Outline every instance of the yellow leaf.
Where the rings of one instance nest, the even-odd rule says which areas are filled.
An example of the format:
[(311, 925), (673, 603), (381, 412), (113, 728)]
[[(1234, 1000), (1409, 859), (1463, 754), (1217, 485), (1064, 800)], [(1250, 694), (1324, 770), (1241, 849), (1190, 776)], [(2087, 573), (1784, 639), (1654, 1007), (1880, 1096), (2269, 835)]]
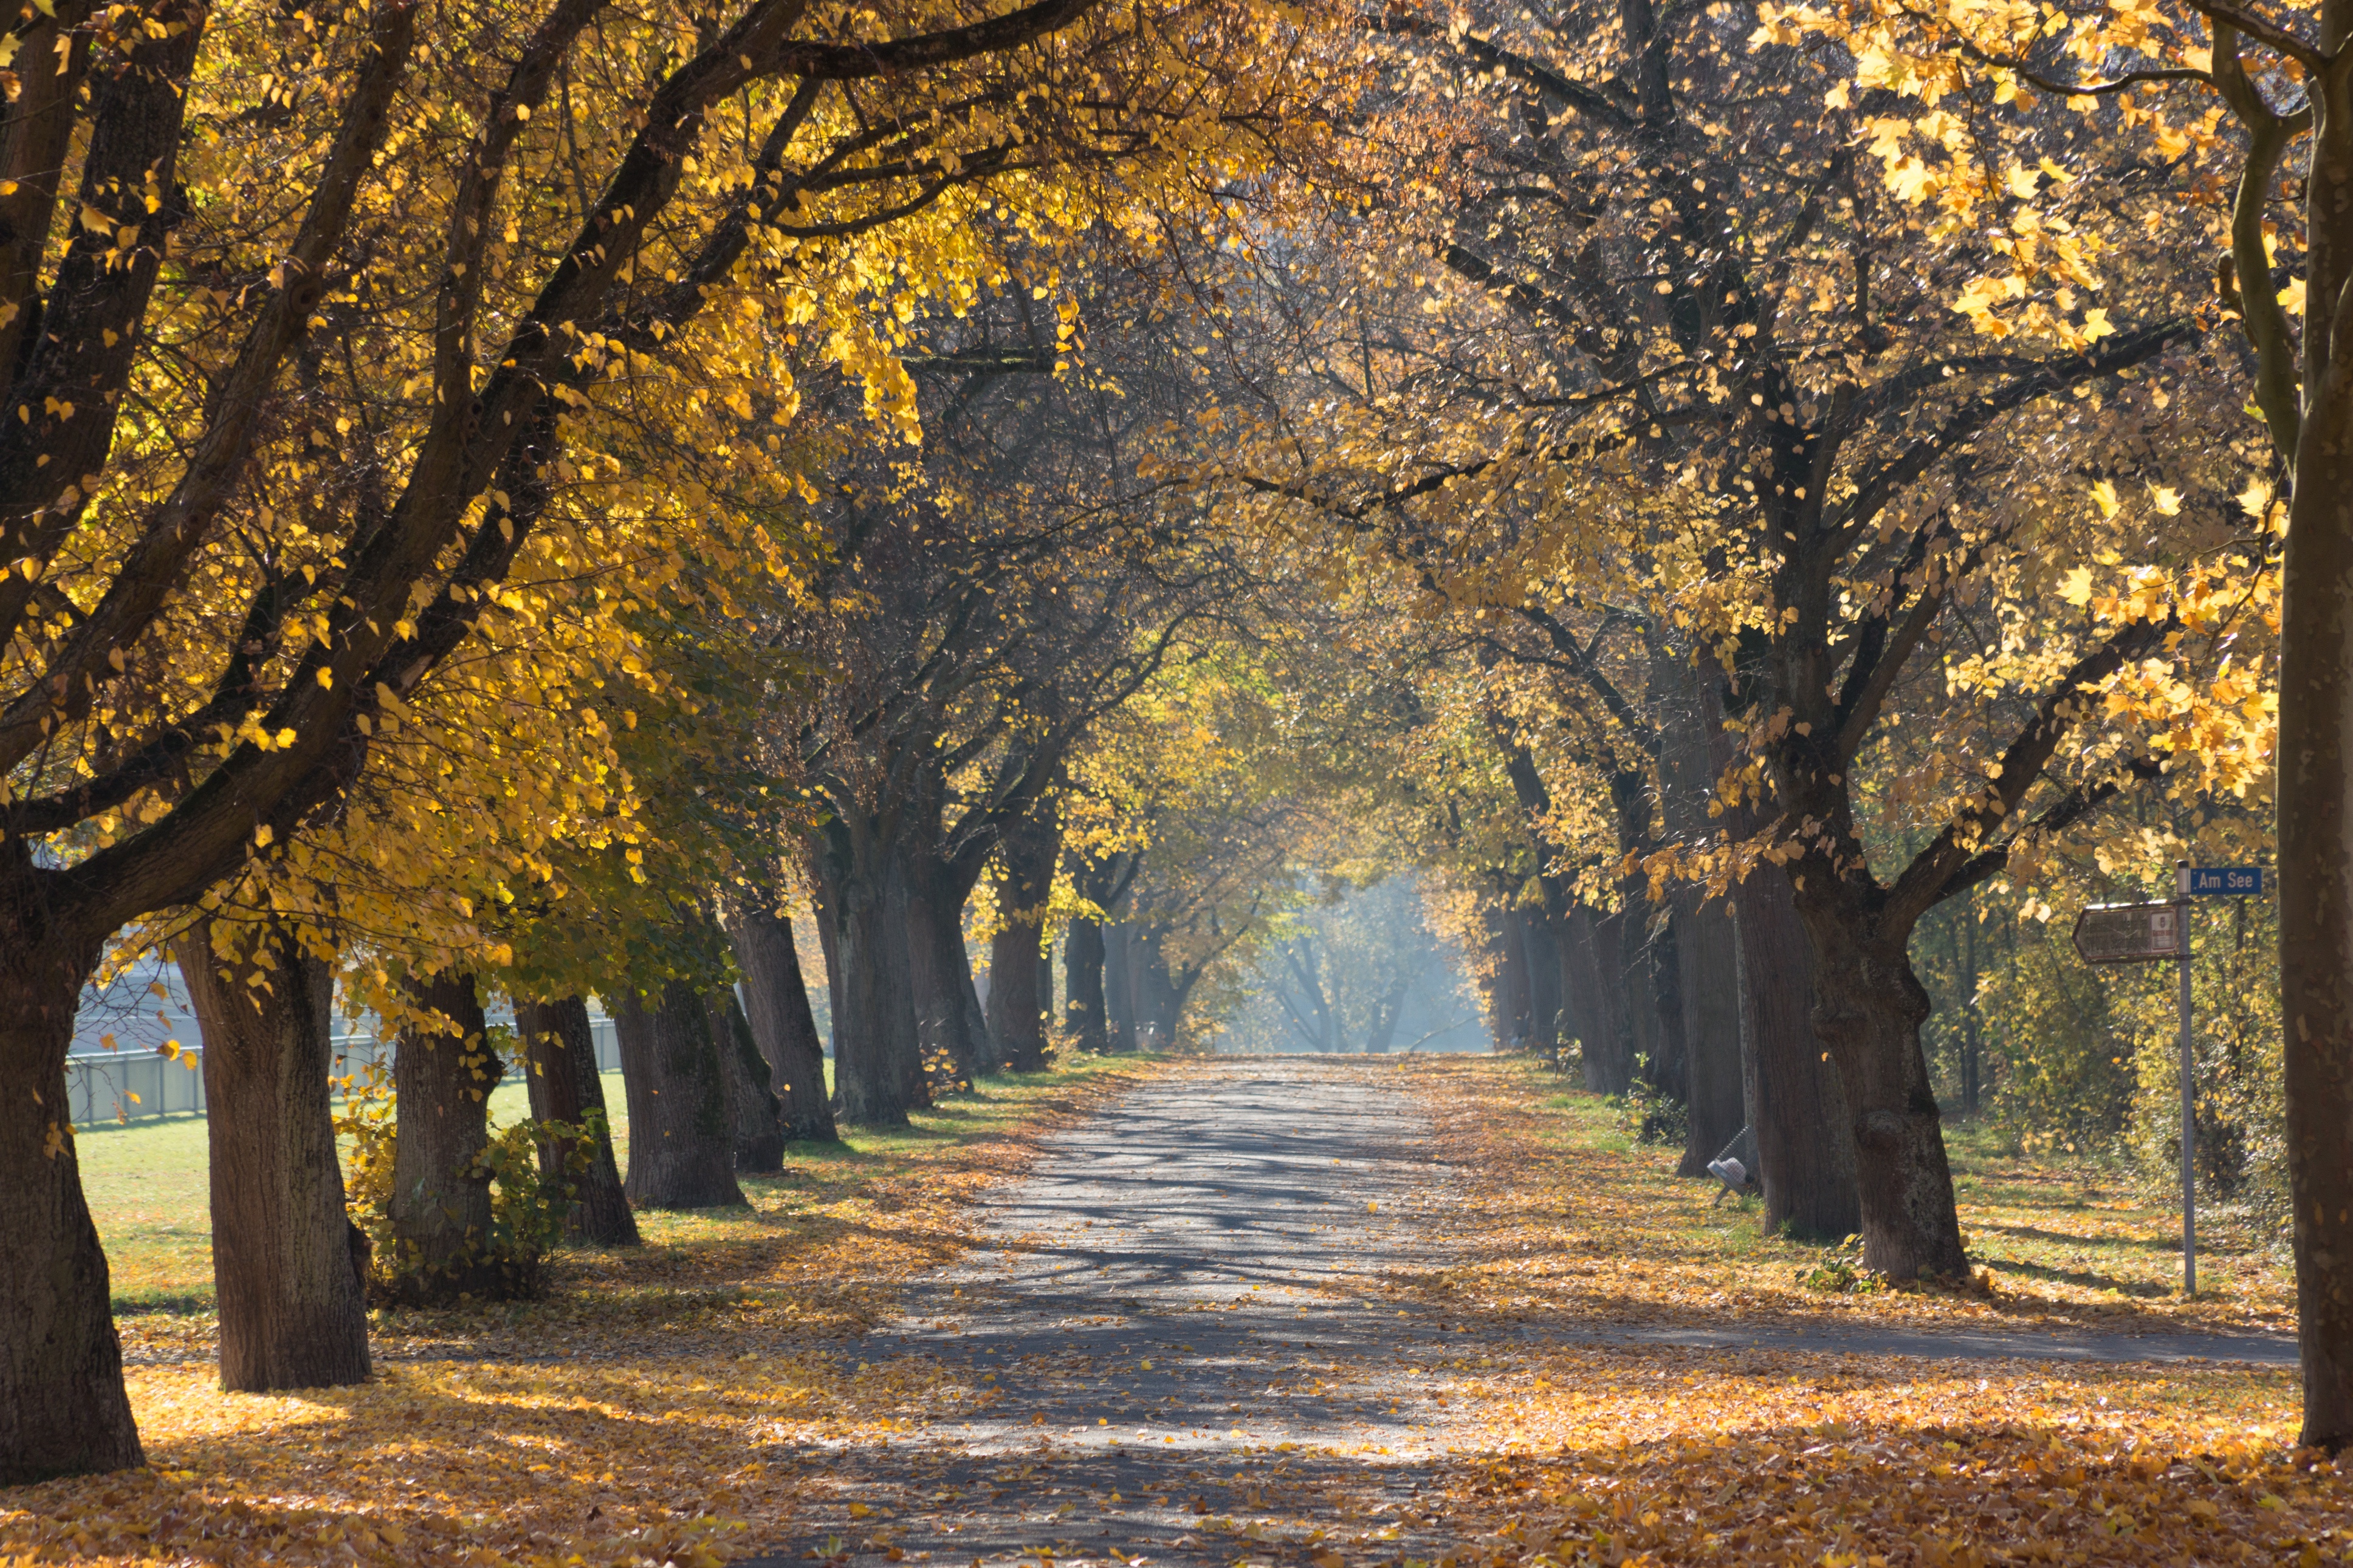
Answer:
[(2091, 488), (2091, 493), (2104, 518), (2113, 518), (2119, 509), (2119, 503), (2113, 482), (2104, 479), (2094, 484)]

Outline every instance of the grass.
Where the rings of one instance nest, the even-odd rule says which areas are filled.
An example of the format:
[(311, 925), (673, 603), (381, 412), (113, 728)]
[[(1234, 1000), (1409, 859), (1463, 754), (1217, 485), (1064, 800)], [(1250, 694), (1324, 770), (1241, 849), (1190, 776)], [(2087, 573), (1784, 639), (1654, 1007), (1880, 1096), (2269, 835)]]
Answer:
[[(934, 1109), (914, 1112), (906, 1130), (855, 1130), (843, 1143), (789, 1145), (781, 1175), (740, 1178), (751, 1205), (734, 1209), (641, 1213), (638, 1219), (648, 1247), (635, 1254), (566, 1247), (554, 1262), (557, 1292), (590, 1287), (628, 1295), (634, 1280), (661, 1290), (725, 1273), (736, 1279), (758, 1271), (759, 1258), (850, 1224), (873, 1204), (898, 1201), (881, 1190), (905, 1173), (1003, 1134), (1099, 1079), (1116, 1082), (1139, 1070), (1138, 1058), (1082, 1058), (1073, 1066), (1037, 1077), (984, 1079), (972, 1092), (945, 1098)], [(208, 1122), (199, 1117), (177, 1117), (79, 1129), (76, 1140), (85, 1194), (108, 1257), (117, 1316), (210, 1314), (214, 1306), (207, 1173)], [(628, 1120), (621, 1076), (610, 1070), (601, 1075), (618, 1160), (628, 1167)], [(528, 1116), (527, 1091), (519, 1080), (494, 1089), (489, 1105), (495, 1126)]]
[(2143, 1190), (2114, 1167), (2088, 1158), (2018, 1155), (1985, 1129), (1957, 1129), (1947, 1142), (1964, 1238), (1990, 1290), (1827, 1290), (1800, 1284), (1798, 1278), (1857, 1252), (1842, 1239), (1764, 1235), (1758, 1199), (1714, 1201), (1716, 1184), (1673, 1174), (1682, 1150), (1635, 1144), (1619, 1125), (1615, 1107), (1522, 1058), (1460, 1058), (1430, 1066), (1449, 1085), (1437, 1101), (1449, 1131), (1480, 1148), (1488, 1169), (1510, 1172), (1526, 1163), (1539, 1176), (1483, 1183), (1499, 1249), (1465, 1274), (1524, 1297), (1529, 1310), (1574, 1310), (1623, 1321), (1660, 1315), (1915, 1320), (2118, 1332), (2294, 1331), (2293, 1270), (2280, 1247), (2243, 1220), (2200, 1227), (2200, 1295), (2180, 1295), (2179, 1213), (2162, 1190)]

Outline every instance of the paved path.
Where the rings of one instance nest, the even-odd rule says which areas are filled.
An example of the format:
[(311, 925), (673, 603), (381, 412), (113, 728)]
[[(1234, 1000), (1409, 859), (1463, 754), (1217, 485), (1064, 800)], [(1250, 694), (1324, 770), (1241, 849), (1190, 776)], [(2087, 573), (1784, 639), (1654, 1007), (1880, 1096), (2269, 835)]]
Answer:
[[(1451, 1173), (1430, 1151), (1426, 1122), (1379, 1058), (1221, 1058), (1150, 1087), (1056, 1140), (1029, 1177), (995, 1194), (980, 1247), (909, 1291), (904, 1317), (867, 1340), (867, 1358), (928, 1357), (965, 1376), (995, 1377), (999, 1397), (971, 1419), (822, 1454), (787, 1447), (761, 1457), (812, 1463), (825, 1491), (794, 1539), (765, 1542), (750, 1563), (776, 1567), (832, 1558), (957, 1564), (1141, 1556), (1158, 1565), (1310, 1557), (1316, 1531), (1349, 1562), (1437, 1554), (1416, 1527), (1415, 1496), (1472, 1415), (1446, 1406), (1447, 1358), (1508, 1351), (1535, 1338), (1940, 1356), (2275, 1359), (2288, 1342), (1860, 1331), (1550, 1329), (1483, 1339), (1425, 1310), (1401, 1311), (1378, 1291), (1383, 1271), (1445, 1255)], [(1231, 1532), (1258, 1520), (1258, 1542)]]

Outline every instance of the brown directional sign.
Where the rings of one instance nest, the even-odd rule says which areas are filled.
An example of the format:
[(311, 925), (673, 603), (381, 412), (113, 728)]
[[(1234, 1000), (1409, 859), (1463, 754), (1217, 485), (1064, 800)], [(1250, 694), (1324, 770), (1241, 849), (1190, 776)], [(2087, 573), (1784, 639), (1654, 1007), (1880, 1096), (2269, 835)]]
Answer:
[(2183, 911), (2174, 904), (2151, 903), (2086, 907), (2073, 927), (2073, 941), (2082, 959), (2094, 963), (2130, 963), (2180, 957)]

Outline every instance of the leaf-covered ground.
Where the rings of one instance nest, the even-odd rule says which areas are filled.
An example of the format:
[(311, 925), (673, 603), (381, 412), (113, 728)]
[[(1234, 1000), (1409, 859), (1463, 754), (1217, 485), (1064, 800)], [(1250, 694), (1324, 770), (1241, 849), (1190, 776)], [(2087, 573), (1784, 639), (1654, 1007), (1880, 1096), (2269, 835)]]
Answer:
[[(747, 1436), (763, 1420), (830, 1441), (894, 1430), (913, 1400), (936, 1410), (973, 1395), (905, 1367), (861, 1371), (853, 1339), (886, 1310), (897, 1282), (955, 1256), (967, 1239), (970, 1194), (1026, 1167), (1043, 1132), (1083, 1115), (1158, 1068), (1142, 1061), (1096, 1061), (1041, 1079), (993, 1081), (917, 1118), (909, 1132), (856, 1136), (847, 1147), (795, 1150), (783, 1177), (744, 1179), (751, 1208), (645, 1216), (646, 1248), (565, 1253), (547, 1301), (467, 1313), (380, 1315), (373, 1336), (379, 1373), (366, 1386), (275, 1397), (220, 1393), (212, 1362), (216, 1321), (203, 1311), (142, 1311), (121, 1319), (131, 1394), (152, 1465), (148, 1471), (0, 1490), (0, 1563), (572, 1563), (718, 1561), (746, 1518), (788, 1510), (797, 1477), (750, 1460)], [(136, 1235), (124, 1249), (163, 1299), (189, 1299), (185, 1236), (143, 1255)], [(189, 1180), (166, 1153), (123, 1160), (164, 1184)], [(101, 1223), (136, 1194), (126, 1181), (100, 1190)]]
[(1423, 1064), (1441, 1143), (1463, 1153), (1479, 1225), (1453, 1283), (1531, 1312), (1625, 1323), (1862, 1322), (2117, 1334), (2209, 1332), (2294, 1334), (2294, 1280), (2279, 1227), (2232, 1215), (2201, 1215), (2199, 1296), (2180, 1294), (2179, 1211), (2161, 1181), (2147, 1192), (2089, 1160), (2039, 1163), (2002, 1153), (1991, 1136), (1962, 1130), (1949, 1138), (1964, 1237), (1991, 1290), (1843, 1289), (1808, 1287), (1799, 1277), (1833, 1278), (1859, 1248), (1761, 1236), (1757, 1199), (1716, 1201), (1717, 1184), (1672, 1175), (1681, 1150), (1634, 1145), (1620, 1130), (1613, 1109), (1524, 1058), (1440, 1058)]
[[(364, 1388), (277, 1398), (215, 1391), (201, 1316), (147, 1313), (126, 1321), (151, 1470), (0, 1492), (0, 1562), (676, 1563), (1210, 1564), (1300, 1568), (1546, 1568), (1575, 1563), (2326, 1562), (2353, 1558), (2353, 1508), (2334, 1467), (2295, 1449), (2294, 1371), (2215, 1362), (2078, 1362), (1855, 1352), (1880, 1328), (2034, 1332), (2135, 1356), (2129, 1333), (2253, 1332), (2277, 1323), (2275, 1266), (2252, 1250), (2235, 1263), (2234, 1297), (2187, 1305), (2091, 1281), (2157, 1284), (2162, 1210), (2077, 1206), (2126, 1201), (2096, 1170), (1997, 1164), (1962, 1144), (1968, 1227), (1995, 1270), (1995, 1296), (1809, 1290), (1795, 1280), (1823, 1251), (1755, 1235), (1755, 1219), (1672, 1175), (1670, 1152), (1626, 1145), (1605, 1108), (1511, 1060), (1298, 1059), (1104, 1068), (956, 1105), (907, 1140), (801, 1163), (744, 1213), (678, 1217), (644, 1255), (574, 1258), (548, 1303), (383, 1325), (380, 1376)], [(1755, 1334), (1746, 1346), (1635, 1342), (1634, 1334), (1686, 1328)], [(2081, 1256), (2066, 1268), (1996, 1250), (2015, 1242)]]

